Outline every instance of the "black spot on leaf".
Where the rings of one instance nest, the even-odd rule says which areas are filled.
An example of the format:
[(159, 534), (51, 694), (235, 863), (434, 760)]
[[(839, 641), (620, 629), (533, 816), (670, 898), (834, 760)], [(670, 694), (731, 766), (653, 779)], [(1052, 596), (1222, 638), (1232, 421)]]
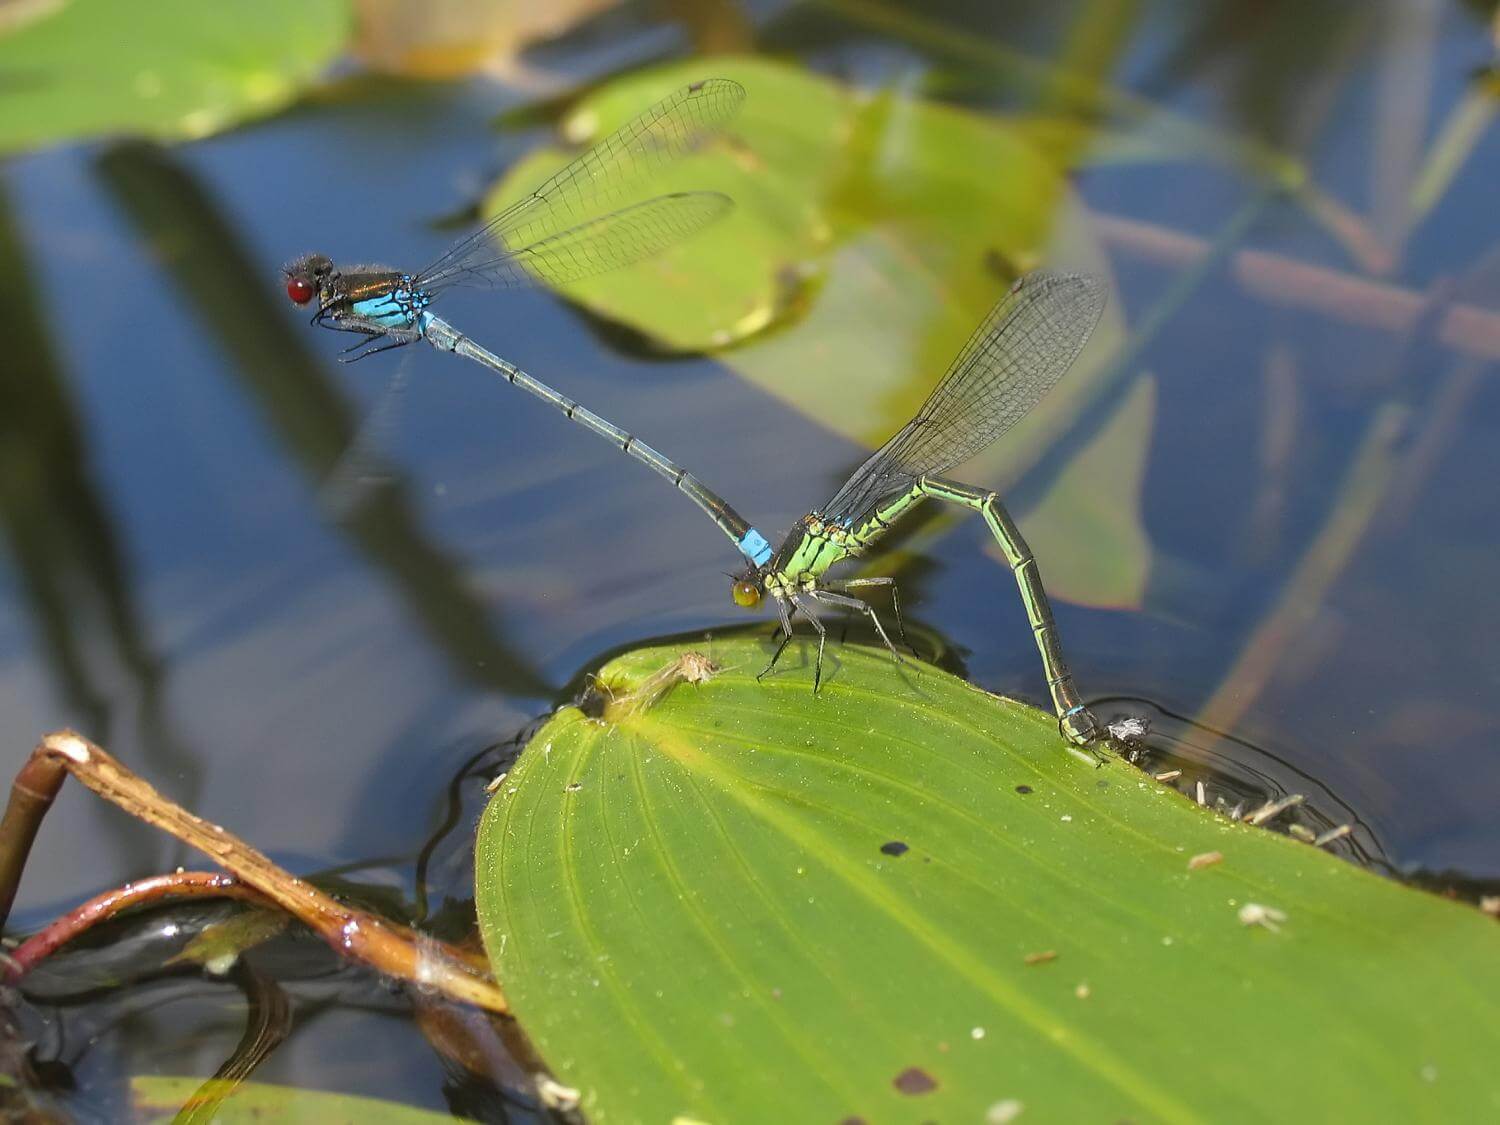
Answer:
[(899, 1092), (911, 1096), (926, 1094), (936, 1089), (938, 1085), (937, 1081), (924, 1070), (918, 1067), (909, 1067), (897, 1075), (893, 1081), (894, 1085)]
[(900, 856), (909, 850), (909, 846), (904, 842), (892, 840), (880, 846), (880, 851), (884, 854), (891, 856)]

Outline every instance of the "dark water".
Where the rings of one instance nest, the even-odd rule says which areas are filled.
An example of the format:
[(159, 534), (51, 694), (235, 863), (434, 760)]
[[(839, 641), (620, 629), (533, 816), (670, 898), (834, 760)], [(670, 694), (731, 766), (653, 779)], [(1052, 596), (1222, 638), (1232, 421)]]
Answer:
[[(414, 903), (416, 853), (448, 820), (451, 785), (476, 755), (515, 736), (603, 653), (635, 641), (742, 622), (722, 573), (738, 562), (699, 513), (642, 470), (507, 386), (423, 347), (340, 368), (337, 337), (312, 331), (280, 296), (277, 265), (306, 250), (419, 266), (456, 235), (438, 221), (466, 211), (510, 161), (547, 137), (545, 124), (494, 128), (495, 114), (537, 100), (523, 90), (477, 80), (433, 85), (353, 81), (280, 117), (187, 146), (77, 145), (9, 161), (0, 177), (7, 356), (0, 379), (0, 715), (13, 764), (43, 731), (74, 724), (190, 807), (240, 832), (298, 871), (334, 869)], [(1265, 196), (1264, 181), (1223, 161), (1097, 161), (1078, 176), (1078, 191), (1097, 214), (1210, 241), (1256, 199), (1249, 229), (1155, 329), (1135, 366), (1160, 380), (1141, 509), (1151, 568), (1139, 608), (1055, 607), (1083, 692), (1194, 720), (1164, 727), (1213, 759), (1247, 743), (1250, 767), (1359, 825), (1362, 849), (1401, 870), (1500, 880), (1500, 599), (1500, 453), (1500, 248), (1493, 204), (1500, 135), (1488, 128), (1425, 216), (1406, 208), (1416, 168), (1495, 50), (1476, 5), (1223, 4), (1197, 7), (1190, 27), (1172, 9), (1140, 8), (1119, 38), (1114, 82), (1223, 136), (1251, 137), (1301, 156), (1315, 184), (1363, 223), (1364, 262), (1302, 203)], [(770, 534), (830, 494), (863, 452), (708, 358), (661, 360), (632, 349), (547, 293), (452, 295), (444, 312), (474, 336), (690, 465)], [(1041, 18), (996, 5), (900, 7), (755, 6), (747, 18), (761, 48), (871, 88), (912, 88), (995, 112), (1025, 106), (1027, 91), (954, 45), (994, 45), (1055, 59), (1093, 6)], [(81, 990), (57, 976), (39, 1053), (72, 1069), (82, 1113), (106, 1112), (121, 1073), (211, 1073), (244, 1029), (240, 992), (187, 977), (151, 978), (121, 992)], [(304, 945), (285, 954), (298, 1009), (292, 1038), (256, 1077), (445, 1106), (444, 1073), (398, 997)], [(1039, 671), (1022, 616), (974, 521), (935, 541), (903, 581), (907, 611), (953, 646), (978, 684), (1041, 701)], [(71, 789), (50, 816), (17, 906), (23, 927), (129, 877), (188, 861), (180, 847)], [(680, 34), (633, 11), (537, 55), (565, 90), (686, 49)], [(339, 456), (399, 365), (407, 384), (380, 444), (386, 468), (353, 518), (331, 520)], [(1117, 299), (1135, 331), (1181, 278), (1184, 264), (1143, 239), (1105, 234)], [(432, 906), (463, 897), (477, 777), (431, 869)], [(1417, 316), (1392, 324), (1366, 290), (1302, 292), (1287, 262), (1389, 287)], [(1054, 453), (1010, 494), (1020, 523), (1061, 462)], [(1490, 310), (1472, 332), (1446, 330), (1456, 306)]]

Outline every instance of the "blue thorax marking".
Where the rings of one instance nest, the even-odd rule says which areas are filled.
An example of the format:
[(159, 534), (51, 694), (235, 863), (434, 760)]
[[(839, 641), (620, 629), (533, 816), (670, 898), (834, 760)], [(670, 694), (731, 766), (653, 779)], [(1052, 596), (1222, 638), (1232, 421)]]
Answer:
[(737, 543), (738, 547), (745, 556), (756, 566), (764, 566), (772, 556), (772, 548), (766, 539), (755, 528), (750, 528)]
[(381, 327), (410, 329), (416, 325), (418, 313), (430, 303), (431, 297), (426, 293), (411, 287), (412, 278), (404, 277), (401, 284), (387, 293), (356, 302), (351, 306), (354, 314)]

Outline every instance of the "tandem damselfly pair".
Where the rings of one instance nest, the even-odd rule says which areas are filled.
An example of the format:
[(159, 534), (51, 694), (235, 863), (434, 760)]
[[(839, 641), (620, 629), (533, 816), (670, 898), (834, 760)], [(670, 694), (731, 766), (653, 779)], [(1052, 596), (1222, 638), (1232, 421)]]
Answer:
[(881, 586), (896, 594), (892, 578), (830, 579), (829, 568), (870, 552), (894, 522), (926, 499), (947, 502), (979, 512), (1000, 546), (1014, 574), (1036, 639), (1061, 732), (1076, 744), (1088, 744), (1102, 732), (1073, 685), (1035, 558), (996, 494), (940, 475), (974, 456), (1022, 418), (1066, 372), (1085, 345), (1102, 311), (1106, 290), (1098, 279), (1085, 275), (1034, 273), (1019, 279), (978, 327), (916, 415), (866, 461), (828, 503), (803, 517), (776, 548), (721, 497), (658, 451), (471, 340), (428, 309), (445, 290), (462, 284), (505, 288), (560, 284), (639, 262), (698, 232), (733, 207), (727, 196), (709, 191), (665, 194), (590, 218), (590, 210), (617, 200), (659, 166), (702, 147), (732, 119), (746, 96), (738, 83), (713, 78), (681, 89), (610, 135), (417, 274), (374, 267), (340, 270), (326, 255), (308, 255), (285, 268), (287, 294), (298, 305), (316, 304), (312, 322), (365, 337), (345, 352), (352, 359), (424, 339), (433, 347), (471, 359), (553, 406), (664, 477), (696, 503), (732, 541), (748, 563), (731, 588), (736, 604), (752, 607), (769, 595), (779, 614), (782, 639), (763, 674), (772, 670), (791, 638), (795, 614), (805, 616), (819, 635), (813, 689), (820, 685), (826, 631), (814, 607), (848, 608), (867, 615), (892, 654), (900, 658), (872, 607), (848, 591)]

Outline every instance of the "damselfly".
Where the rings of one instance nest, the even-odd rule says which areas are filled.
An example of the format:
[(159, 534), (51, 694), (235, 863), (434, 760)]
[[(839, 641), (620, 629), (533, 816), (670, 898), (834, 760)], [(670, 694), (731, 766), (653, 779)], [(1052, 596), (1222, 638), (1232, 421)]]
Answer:
[(733, 204), (722, 193), (694, 192), (658, 196), (590, 220), (579, 221), (592, 205), (621, 198), (631, 185), (669, 161), (699, 148), (736, 114), (745, 96), (743, 88), (729, 79), (708, 79), (683, 88), (612, 133), (478, 231), (457, 243), (430, 266), (415, 275), (375, 266), (340, 270), (323, 254), (308, 255), (284, 268), (286, 291), (292, 302), (304, 306), (317, 299), (313, 323), (367, 337), (345, 353), (355, 359), (425, 338), (434, 348), (471, 359), (561, 410), (570, 419), (601, 436), (663, 476), (699, 505), (752, 561), (765, 542), (727, 503), (662, 454), (476, 343), (427, 309), (444, 290), (459, 285), (511, 288), (545, 283), (554, 285), (619, 268), (655, 254), (723, 215)]
[(767, 593), (776, 599), (783, 637), (762, 676), (774, 667), (792, 636), (792, 617), (799, 612), (814, 625), (819, 641), (813, 688), (819, 687), (827, 631), (810, 608), (816, 603), (857, 610), (868, 615), (882, 639), (899, 659), (873, 608), (846, 591), (877, 586), (895, 589), (892, 578), (826, 579), (832, 565), (866, 554), (897, 518), (925, 499), (948, 501), (980, 512), (1012, 567), (1038, 645), (1060, 729), (1070, 740), (1085, 745), (1102, 733), (1068, 673), (1036, 561), (996, 494), (935, 475), (975, 455), (1026, 414), (1068, 369), (1085, 344), (1103, 308), (1104, 286), (1094, 277), (1037, 273), (1020, 279), (975, 332), (915, 418), (866, 461), (828, 505), (803, 517), (776, 549), (723, 499), (661, 453), (465, 337), (426, 308), (443, 289), (460, 284), (514, 286), (576, 279), (643, 259), (707, 224), (731, 205), (715, 192), (660, 196), (575, 226), (564, 227), (586, 204), (618, 196), (617, 185), (695, 147), (736, 112), (744, 92), (735, 82), (711, 80), (688, 86), (610, 136), (418, 275), (371, 267), (338, 272), (327, 257), (312, 254), (286, 268), (287, 293), (298, 305), (319, 298), (314, 322), (368, 336), (353, 351), (384, 339), (391, 342), (362, 354), (425, 339), (436, 348), (472, 359), (554, 406), (669, 480), (708, 514), (749, 562), (731, 590), (738, 605), (755, 606)]
[(446, 290), (456, 286), (511, 288), (562, 284), (627, 266), (656, 254), (723, 216), (733, 205), (728, 197), (716, 192), (682, 192), (657, 196), (590, 219), (589, 209), (621, 198), (640, 180), (673, 159), (697, 149), (739, 111), (745, 90), (730, 80), (712, 79), (691, 84), (671, 95), (595, 145), (524, 198), (506, 208), (482, 228), (458, 242), (425, 269), (413, 274), (382, 267), (337, 268), (325, 254), (310, 254), (284, 267), (286, 290), (291, 301), (302, 306), (318, 300), (312, 323), (366, 337), (344, 353), (352, 360), (424, 338), (445, 351), (456, 333), (426, 309)]
[(1104, 306), (1104, 284), (1090, 276), (1035, 273), (1019, 279), (973, 334), (917, 414), (860, 467), (829, 503), (801, 518), (774, 552), (753, 529), (740, 540), (751, 564), (732, 586), (736, 603), (754, 607), (765, 594), (774, 597), (784, 635), (762, 676), (773, 668), (792, 637), (792, 617), (800, 611), (819, 634), (814, 691), (820, 682), (826, 630), (811, 608), (818, 604), (856, 610), (868, 616), (885, 645), (899, 658), (872, 606), (846, 591), (877, 586), (889, 587), (895, 604), (894, 580), (885, 576), (828, 581), (826, 574), (833, 565), (869, 552), (897, 519), (926, 499), (951, 503), (980, 512), (1014, 573), (1035, 636), (1061, 731), (1073, 742), (1085, 745), (1101, 734), (1100, 726), (1079, 697), (1063, 657), (1054, 620), (1034, 556), (995, 493), (937, 476), (978, 453), (1021, 419), (1067, 371), (1090, 337)]

